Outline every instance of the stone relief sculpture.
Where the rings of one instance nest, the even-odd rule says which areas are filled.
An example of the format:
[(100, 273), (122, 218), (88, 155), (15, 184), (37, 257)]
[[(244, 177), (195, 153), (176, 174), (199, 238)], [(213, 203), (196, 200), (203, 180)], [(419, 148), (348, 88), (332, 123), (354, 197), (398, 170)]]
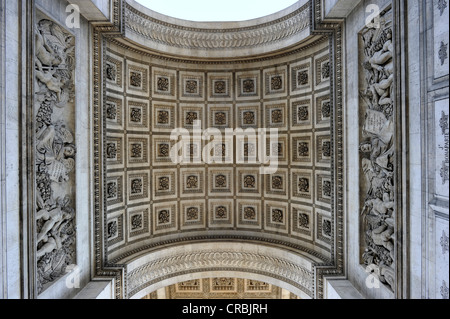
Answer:
[(392, 40), (392, 24), (388, 19), (389, 13), (385, 13), (380, 19), (381, 23), (381, 28), (367, 27), (360, 33), (360, 76), (360, 101), (361, 129), (360, 140), (361, 196), (361, 227), (362, 262), (377, 275), (379, 279), (393, 290), (395, 289), (395, 190), (395, 145), (394, 140), (395, 130), (394, 107), (394, 48)]
[(75, 236), (76, 230), (74, 200), (74, 177), (76, 149), (73, 128), (74, 97), (75, 39), (58, 25), (50, 20), (42, 19), (36, 24), (34, 32), (35, 38), (35, 148), (36, 170), (36, 241), (37, 285), (38, 293), (42, 292), (46, 285), (56, 280), (66, 273), (67, 266), (75, 263)]

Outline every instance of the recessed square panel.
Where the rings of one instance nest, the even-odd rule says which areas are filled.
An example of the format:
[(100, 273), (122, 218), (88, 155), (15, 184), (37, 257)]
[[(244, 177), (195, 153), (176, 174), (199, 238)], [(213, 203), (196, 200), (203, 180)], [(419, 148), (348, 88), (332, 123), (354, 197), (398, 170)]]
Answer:
[(215, 106), (209, 106), (208, 109), (208, 124), (210, 128), (216, 128), (220, 129), (233, 128), (233, 124), (232, 107), (227, 105), (219, 106), (213, 105)]
[(331, 86), (330, 85), (330, 79), (332, 75), (332, 67), (330, 57), (328, 50), (314, 57), (314, 61), (315, 81), (315, 90)]
[(125, 190), (124, 177), (123, 172), (117, 172), (115, 173), (107, 173), (106, 185), (105, 192), (104, 196), (106, 197), (107, 209), (110, 210), (119, 207), (125, 206), (125, 202), (124, 198)]
[(256, 169), (251, 169), (247, 167), (237, 168), (237, 189), (238, 195), (243, 196), (256, 196), (261, 197), (261, 182), (264, 175), (260, 175), (259, 169), (255, 168)]
[(261, 225), (262, 215), (261, 209), (262, 201), (260, 200), (239, 200), (237, 205), (238, 209), (237, 214), (238, 214), (237, 221), (238, 227), (244, 228), (255, 229), (261, 229)]
[(249, 128), (256, 129), (260, 128), (260, 104), (238, 104), (236, 112), (236, 127), (244, 129), (244, 130)]
[(255, 294), (256, 297), (257, 296), (261, 293), (271, 293), (273, 290), (273, 286), (270, 284), (264, 282), (253, 280), (245, 279), (244, 282), (244, 293)]
[(172, 132), (176, 127), (176, 104), (167, 102), (153, 101), (153, 108), (152, 117), (153, 129), (152, 127), (153, 132)]
[(265, 128), (269, 129), (274, 128), (281, 130), (287, 130), (288, 120), (288, 116), (287, 109), (285, 100), (284, 101), (276, 102), (265, 103), (264, 107), (265, 109)]
[(334, 190), (330, 172), (320, 171), (316, 171), (316, 176), (315, 180), (316, 184), (316, 204), (329, 208), (331, 207), (331, 199), (333, 198), (333, 194)]
[(209, 227), (214, 228), (224, 228), (233, 227), (233, 222), (234, 218), (233, 217), (234, 213), (233, 204), (233, 200), (223, 199), (213, 199), (209, 201)]
[(202, 160), (202, 156), (203, 148), (202, 149), (203, 142), (200, 138), (192, 139), (186, 138), (188, 139), (180, 139), (174, 147), (174, 153), (173, 151), (174, 160), (184, 165), (193, 164), (203, 164)]
[(139, 203), (143, 203), (150, 200), (150, 174), (148, 170), (141, 171), (133, 171), (127, 173), (127, 199), (128, 197), (127, 203), (130, 204)]
[(264, 71), (264, 75), (265, 91), (264, 93), (266, 98), (271, 97), (285, 97), (287, 94), (288, 83), (287, 82), (287, 66), (281, 66), (283, 67), (272, 68)]
[(277, 159), (279, 164), (282, 165), (287, 165), (289, 156), (289, 149), (288, 138), (287, 134), (280, 134), (277, 139), (269, 139), (271, 138), (266, 139), (266, 154), (268, 158), (272, 158)]
[(200, 229), (206, 226), (205, 220), (206, 222), (206, 208), (204, 200), (195, 200), (197, 201), (189, 200), (181, 201), (181, 229)]
[(247, 72), (240, 72), (236, 73), (236, 84), (237, 100), (260, 100), (260, 71), (249, 71)]
[(288, 174), (286, 169), (279, 169), (276, 173), (269, 175), (265, 175), (265, 180), (266, 188), (265, 197), (278, 198), (283, 197), (281, 198), (287, 199), (288, 195)]
[[(236, 160), (237, 164), (252, 165), (259, 164), (261, 163), (260, 158), (261, 157), (259, 153), (260, 151), (262, 152), (264, 151), (259, 149), (266, 145), (260, 145), (260, 139), (258, 139), (258, 132), (255, 130), (251, 131), (240, 134), (236, 134)], [(251, 128), (247, 130), (252, 130)]]
[(181, 197), (189, 197), (191, 198), (196, 196), (205, 197), (205, 168), (199, 168), (193, 167), (191, 168), (181, 168), (180, 171), (181, 193)]
[(204, 77), (205, 79), (204, 73), (186, 72), (180, 72), (180, 89), (181, 95), (180, 100), (205, 100), (205, 82)]
[(331, 158), (333, 153), (332, 148), (331, 136), (329, 132), (316, 132), (315, 137), (316, 159), (316, 166), (326, 167), (327, 168), (331, 168)]
[(104, 109), (106, 118), (107, 129), (124, 130), (124, 103), (123, 96), (111, 93), (107, 93)]
[(175, 141), (171, 140), (169, 136), (155, 136), (155, 134), (152, 138), (152, 159), (153, 157), (152, 164), (154, 166), (160, 166), (175, 165), (171, 154), (173, 146), (175, 145)]
[(108, 250), (114, 249), (124, 244), (125, 242), (125, 234), (124, 227), (125, 229), (124, 216), (124, 211), (120, 210), (113, 213), (108, 214), (106, 222), (106, 230)]
[(234, 145), (233, 136), (228, 137), (221, 134), (218, 138), (217, 136), (213, 139), (205, 142), (205, 147), (203, 160), (210, 164), (233, 164), (234, 158)]
[(151, 235), (150, 204), (145, 206), (141, 206), (127, 209), (128, 229), (128, 241), (130, 242), (142, 239), (147, 237)]
[(105, 77), (106, 81), (107, 89), (113, 89), (118, 91), (123, 92), (123, 88), (124, 64), (124, 59), (121, 57), (107, 50), (107, 55), (105, 63)]
[(153, 74), (152, 79), (153, 86), (152, 89), (152, 96), (154, 97), (170, 99), (175, 99), (177, 94), (176, 75), (176, 71), (174, 70), (157, 68), (153, 68), (152, 71)]
[(187, 292), (191, 294), (193, 293), (202, 294), (203, 292), (203, 284), (204, 280), (200, 279), (194, 279), (196, 280), (191, 280), (182, 282), (175, 285), (175, 289), (174, 289), (176, 293), (187, 293)]
[(213, 101), (222, 100), (230, 100), (233, 98), (232, 77), (232, 73), (209, 73), (208, 75), (209, 91), (208, 98)]
[(312, 63), (311, 58), (304, 60), (291, 65), (291, 71), (290, 69), (291, 79), (291, 94), (303, 94), (311, 91), (313, 86), (313, 80)]
[(328, 246), (330, 246), (331, 245), (332, 237), (334, 233), (333, 226), (333, 222), (330, 213), (321, 209), (316, 209), (316, 223), (315, 240), (319, 242)]
[(313, 203), (314, 186), (314, 182), (312, 172), (312, 170), (302, 170), (291, 170), (291, 178), (292, 200), (302, 202), (309, 203)]
[(127, 70), (126, 74), (127, 78), (127, 88), (126, 92), (129, 94), (140, 95), (138, 96), (149, 97), (149, 66), (147, 65), (127, 60)]
[(124, 168), (125, 159), (124, 152), (124, 144), (123, 135), (114, 133), (108, 133), (106, 140), (105, 150), (105, 155), (107, 164), (109, 169), (119, 169)]
[(292, 219), (291, 224), (292, 233), (294, 236), (313, 241), (314, 227), (315, 223), (314, 222), (314, 217), (313, 208), (309, 206), (303, 205), (293, 204), (291, 210), (292, 211), (291, 216)]
[(302, 134), (291, 134), (291, 143), (292, 155), (291, 153), (292, 161), (291, 165), (306, 166), (312, 166), (312, 162), (314, 149), (311, 133), (306, 133)]
[(152, 185), (153, 193), (153, 200), (159, 200), (172, 199), (177, 197), (177, 177), (176, 170), (164, 169), (159, 169), (157, 170), (153, 170), (152, 174), (153, 176), (153, 181)]
[(150, 162), (150, 149), (149, 136), (143, 135), (131, 134), (127, 134), (127, 154), (128, 152), (127, 161), (127, 167), (144, 167), (149, 166)]
[(325, 92), (318, 95), (316, 95), (315, 100), (316, 117), (315, 122), (315, 127), (317, 128), (321, 128), (330, 127), (331, 123), (332, 109), (332, 104), (329, 92)]
[(210, 278), (209, 280), (210, 288), (210, 292), (213, 294), (234, 294), (238, 292), (238, 289), (237, 278), (229, 278), (221, 277), (219, 278)]
[(222, 168), (218, 169), (214, 168), (209, 168), (208, 172), (209, 178), (209, 192), (210, 196), (221, 195), (227, 195), (233, 194), (234, 186), (234, 173), (233, 168)]
[(126, 102), (127, 104), (127, 109), (126, 115), (127, 121), (127, 130), (134, 131), (149, 132), (150, 124), (149, 113), (150, 111), (149, 102), (145, 100), (141, 99), (127, 98)]
[(190, 130), (194, 129), (194, 125), (199, 122), (196, 121), (201, 121), (201, 125), (200, 129), (204, 129), (206, 126), (204, 116), (205, 111), (204, 110), (204, 105), (196, 104), (180, 104), (179, 113), (180, 118), (180, 122), (181, 127)]
[(163, 203), (153, 204), (152, 215), (153, 213), (153, 232), (155, 235), (168, 233), (177, 231), (178, 224), (177, 221), (177, 215), (178, 205), (171, 202), (169, 203)]
[(289, 217), (288, 212), (288, 204), (284, 202), (280, 201), (277, 202), (273, 201), (265, 201), (265, 224), (264, 229), (272, 231), (282, 233), (288, 233), (288, 221)]
[(291, 124), (292, 130), (311, 130), (313, 122), (313, 116), (312, 97), (305, 97), (303, 98), (292, 99), (290, 103), (291, 105)]

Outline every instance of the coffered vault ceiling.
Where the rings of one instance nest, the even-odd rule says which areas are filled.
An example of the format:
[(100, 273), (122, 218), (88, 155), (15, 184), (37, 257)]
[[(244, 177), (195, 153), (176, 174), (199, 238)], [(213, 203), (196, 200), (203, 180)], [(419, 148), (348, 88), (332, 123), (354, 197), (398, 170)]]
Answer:
[(299, 299), (294, 294), (275, 286), (264, 282), (248, 279), (221, 277), (215, 277), (217, 278), (196, 279), (175, 284), (153, 292), (142, 299), (230, 299)]
[[(108, 216), (107, 220), (108, 254), (112, 260), (118, 260), (142, 248), (155, 245), (159, 242), (203, 238), (244, 238), (287, 243), (323, 260), (330, 260), (331, 226), (330, 201), (331, 197), (330, 72), (328, 41), (320, 41), (315, 45), (290, 56), (282, 61), (270, 61), (244, 65), (238, 63), (227, 66), (227, 70), (220, 66), (177, 64), (168, 65), (163, 61), (124, 49), (109, 41), (105, 66), (107, 92), (105, 105), (107, 128), (106, 150), (107, 176), (105, 194), (107, 198)], [(200, 160), (191, 164), (174, 164), (169, 152), (176, 142), (171, 139), (172, 131), (178, 127), (192, 133), (194, 120), (202, 120), (202, 129), (217, 128), (224, 137), (223, 142), (211, 144), (215, 155), (231, 162), (224, 164), (208, 164), (202, 161), (201, 154), (208, 141), (188, 140), (181, 147), (185, 155), (192, 151), (191, 158)], [(278, 166), (274, 174), (261, 174), (260, 169), (266, 165), (248, 163), (248, 159), (258, 151), (258, 142), (233, 136), (225, 138), (225, 129), (270, 128), (278, 130), (278, 140), (272, 140), (267, 136), (264, 142), (267, 152), (277, 156)]]

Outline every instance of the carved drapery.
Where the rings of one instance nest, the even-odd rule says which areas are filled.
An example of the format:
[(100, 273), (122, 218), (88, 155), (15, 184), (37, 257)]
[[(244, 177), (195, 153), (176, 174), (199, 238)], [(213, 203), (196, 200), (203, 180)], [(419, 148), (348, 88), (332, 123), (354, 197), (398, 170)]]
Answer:
[(36, 198), (35, 219), (35, 240), (37, 271), (36, 277), (37, 283), (37, 292), (41, 293), (45, 288), (65, 274), (68, 266), (74, 264), (76, 260), (75, 186), (75, 157), (76, 151), (74, 130), (75, 92), (74, 72), (75, 68), (75, 38), (60, 26), (47, 18), (36, 19), (34, 34), (35, 56), (34, 76), (34, 84), (35, 170), (35, 194)]
[(394, 52), (392, 18), (392, 10), (380, 14), (379, 23), (375, 22), (365, 27), (360, 34), (360, 129), (360, 205), (361, 209), (360, 224), (361, 260), (369, 272), (373, 272), (383, 283), (395, 291), (395, 272), (396, 190), (396, 147), (395, 143), (396, 125), (394, 82)]

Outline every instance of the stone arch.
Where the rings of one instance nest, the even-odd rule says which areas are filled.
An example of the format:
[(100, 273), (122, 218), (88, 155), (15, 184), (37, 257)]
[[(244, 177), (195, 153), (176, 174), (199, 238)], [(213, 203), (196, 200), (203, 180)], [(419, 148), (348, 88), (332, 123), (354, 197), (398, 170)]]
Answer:
[(186, 280), (206, 278), (220, 276), (226, 276), (240, 278), (250, 278), (266, 282), (287, 290), (304, 299), (313, 298), (314, 294), (314, 260), (310, 258), (279, 247), (265, 246), (249, 243), (225, 242), (218, 242), (214, 243), (188, 243), (146, 253), (126, 263), (126, 273), (125, 277), (126, 291), (126, 297), (132, 299), (140, 298), (160, 288)]

